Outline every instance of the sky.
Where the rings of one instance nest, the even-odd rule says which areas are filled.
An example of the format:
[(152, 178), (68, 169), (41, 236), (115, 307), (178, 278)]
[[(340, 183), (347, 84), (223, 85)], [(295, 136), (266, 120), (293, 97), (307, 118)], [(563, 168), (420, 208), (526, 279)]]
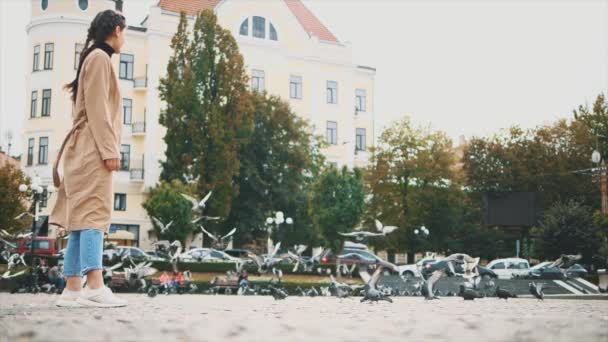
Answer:
[[(608, 0), (339, 0), (302, 0), (342, 42), (348, 42), (352, 45), (354, 63), (376, 67), (375, 100), (376, 127), (381, 128), (407, 115), (416, 123), (444, 131), (458, 144), (460, 137), (484, 136), (515, 124), (528, 128), (550, 123), (560, 118), (572, 118), (572, 110), (583, 104), (591, 104), (599, 93), (608, 93)], [(0, 12), (0, 63), (9, 63), (10, 68), (2, 68), (0, 92), (0, 109), (4, 113), (0, 125), (0, 141), (5, 144), (4, 130), (19, 132), (21, 120), (14, 120), (15, 113), (24, 113), (26, 87), (22, 81), (26, 49), (25, 27), (30, 19), (25, 0), (0, 0), (0, 4), (12, 8), (10, 15)], [(138, 23), (145, 15), (148, 6), (157, 0), (125, 0), (125, 13), (129, 22)]]

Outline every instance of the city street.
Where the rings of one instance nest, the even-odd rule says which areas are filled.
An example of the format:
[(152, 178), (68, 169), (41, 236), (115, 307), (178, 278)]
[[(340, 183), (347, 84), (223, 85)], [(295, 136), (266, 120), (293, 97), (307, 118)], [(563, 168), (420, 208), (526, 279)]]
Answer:
[(570, 300), (548, 299), (542, 302), (527, 298), (504, 301), (492, 298), (466, 302), (459, 298), (444, 298), (433, 301), (426, 301), (419, 297), (394, 297), (394, 303), (360, 304), (358, 298), (339, 300), (333, 297), (320, 297), (314, 298), (290, 297), (283, 301), (275, 301), (270, 297), (183, 295), (159, 296), (153, 299), (143, 295), (122, 295), (130, 301), (130, 307), (118, 309), (64, 309), (53, 306), (56, 296), (43, 294), (35, 295), (12, 295), (3, 292), (0, 296), (0, 341), (117, 341), (121, 340), (140, 341), (388, 341), (606, 341), (608, 337), (608, 300)]

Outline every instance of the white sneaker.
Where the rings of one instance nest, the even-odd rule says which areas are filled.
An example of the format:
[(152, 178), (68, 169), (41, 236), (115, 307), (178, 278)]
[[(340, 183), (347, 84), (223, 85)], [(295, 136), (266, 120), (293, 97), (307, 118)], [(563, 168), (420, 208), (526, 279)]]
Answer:
[(127, 306), (128, 302), (114, 295), (110, 289), (104, 286), (98, 289), (91, 289), (87, 287), (84, 288), (80, 297), (76, 299), (77, 303), (83, 306), (96, 307), (104, 307), (108, 308), (115, 307), (122, 307)]
[(67, 289), (64, 289), (58, 300), (55, 302), (56, 306), (63, 307), (69, 307), (73, 308), (77, 307), (81, 307), (84, 306), (77, 302), (77, 299), (80, 298), (81, 292), (79, 291), (71, 291)]

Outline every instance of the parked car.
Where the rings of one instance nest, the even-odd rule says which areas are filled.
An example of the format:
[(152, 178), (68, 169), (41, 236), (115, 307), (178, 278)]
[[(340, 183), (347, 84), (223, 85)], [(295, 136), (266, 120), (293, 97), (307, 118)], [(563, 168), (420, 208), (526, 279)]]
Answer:
[[(357, 264), (376, 264), (381, 261), (383, 261), (381, 258), (375, 255), (371, 251), (360, 249), (346, 248), (342, 250), (339, 256), (340, 258), (340, 264), (350, 265)], [(321, 264), (336, 264), (336, 257), (333, 252), (327, 251), (321, 259)]]
[(159, 258), (157, 259), (162, 260), (166, 261), (170, 259), (170, 256), (166, 253), (161, 251), (153, 250), (148, 250), (144, 252), (154, 258)]
[[(444, 267), (446, 261), (440, 260), (439, 261), (428, 263), (422, 269), (421, 273), (424, 279), (427, 279), (436, 269)], [(492, 270), (482, 266), (476, 265), (476, 271), (480, 276), (488, 278), (498, 278), (498, 275)], [(455, 263), (454, 266), (454, 271), (456, 276), (460, 276), (464, 275), (464, 268), (462, 264)]]
[(250, 253), (248, 250), (242, 249), (227, 249), (223, 251), (223, 252), (233, 257), (241, 259), (246, 259)]
[(136, 263), (140, 263), (144, 261), (161, 261), (164, 259), (154, 256), (150, 255), (141, 249), (137, 247), (129, 246), (118, 246), (111, 249), (104, 249), (102, 258), (105, 262), (110, 263), (117, 263), (125, 257), (129, 257)]
[(226, 253), (222, 251), (217, 250), (208, 248), (194, 248), (181, 254), (179, 257), (180, 260), (186, 262), (239, 262), (240, 259), (233, 257)]
[(530, 269), (528, 276), (532, 278), (544, 279), (551, 280), (562, 280), (568, 278), (585, 277), (588, 273), (586, 269), (579, 264), (574, 264), (569, 268), (564, 270), (557, 267), (551, 267), (552, 261), (546, 261), (548, 262), (543, 262), (536, 265)]
[[(34, 240), (34, 255), (47, 256), (57, 255), (59, 251), (57, 248), (56, 239), (47, 237), (36, 237)], [(32, 239), (23, 239), (18, 242), (17, 250), (16, 252), (20, 254), (29, 253), (31, 249)]]
[(518, 277), (523, 276), (528, 274), (530, 270), (530, 266), (528, 260), (523, 259), (519, 258), (505, 258), (503, 259), (496, 259), (487, 264), (486, 267), (490, 269), (496, 273), (500, 279), (510, 279), (514, 277)]
[(399, 275), (410, 278), (415, 277), (422, 277), (421, 269), (430, 263), (433, 263), (437, 260), (433, 257), (426, 257), (413, 264), (410, 264), (397, 266)]

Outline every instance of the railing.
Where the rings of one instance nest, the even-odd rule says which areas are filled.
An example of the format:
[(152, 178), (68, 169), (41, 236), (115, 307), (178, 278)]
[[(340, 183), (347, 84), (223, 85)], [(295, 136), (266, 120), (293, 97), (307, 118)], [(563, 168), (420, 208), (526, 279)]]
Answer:
[(142, 159), (138, 159), (134, 160), (132, 159), (131, 158), (129, 172), (130, 170), (130, 179), (133, 181), (143, 181), (144, 177), (144, 162), (143, 157), (142, 155)]
[(134, 88), (137, 89), (143, 89), (147, 88), (147, 77), (137, 77), (133, 80), (134, 84)]
[(141, 134), (145, 133), (146, 125), (145, 126), (145, 121), (141, 122), (134, 122), (131, 124), (131, 128), (132, 134)]

